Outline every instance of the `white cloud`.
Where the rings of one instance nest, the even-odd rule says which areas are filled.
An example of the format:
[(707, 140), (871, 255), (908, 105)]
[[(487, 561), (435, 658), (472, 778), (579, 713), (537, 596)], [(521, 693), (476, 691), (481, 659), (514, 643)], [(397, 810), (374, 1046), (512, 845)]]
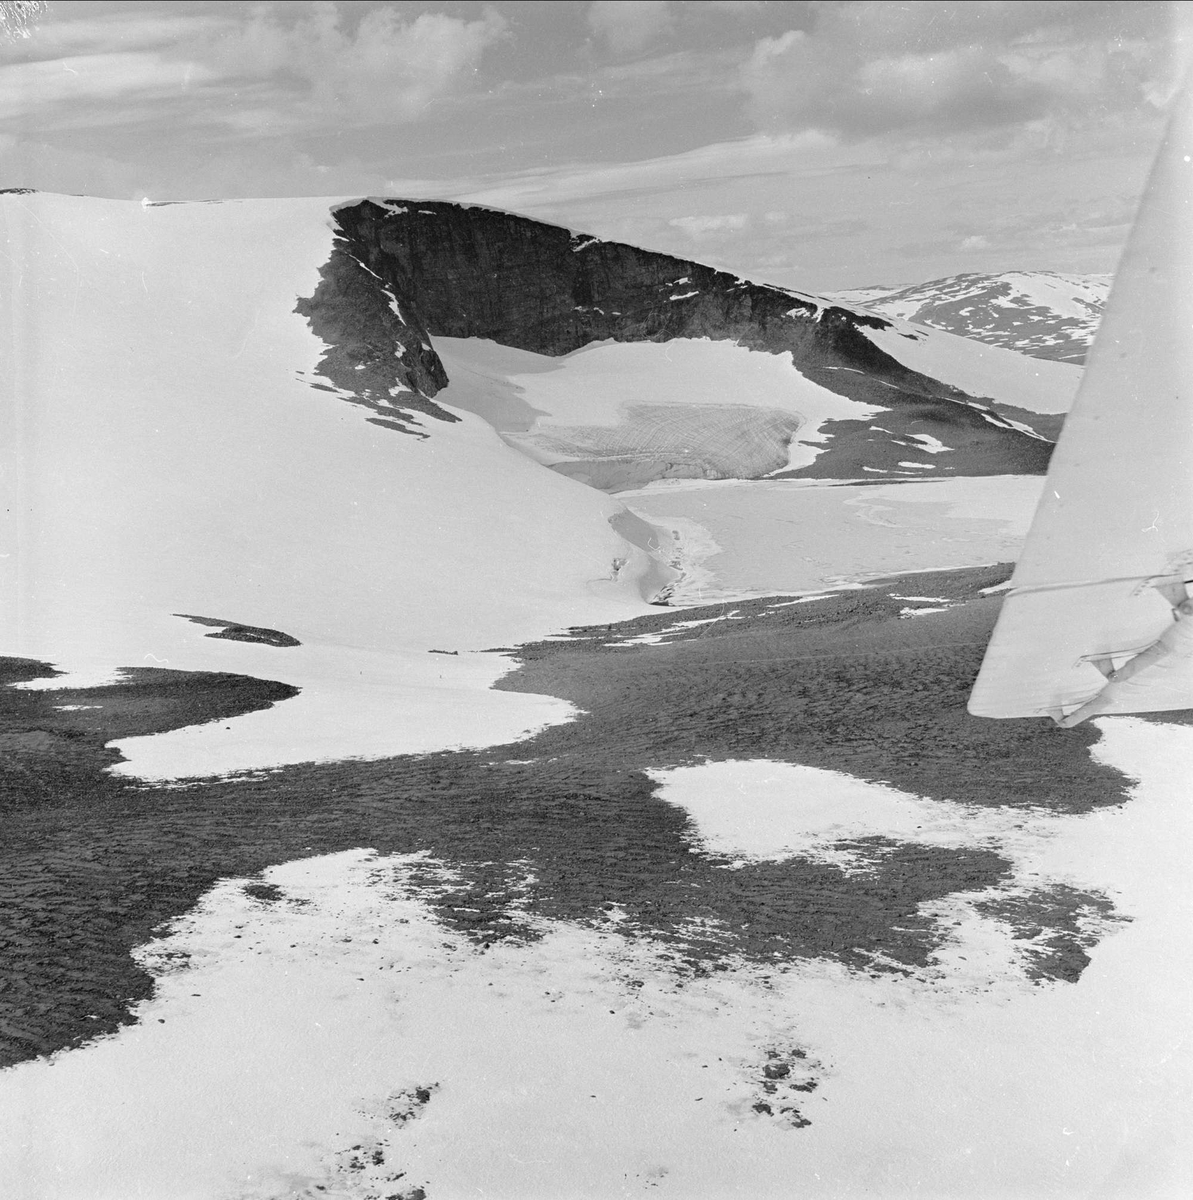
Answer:
[(711, 237), (743, 230), (749, 222), (748, 214), (740, 212), (731, 214), (715, 215), (696, 215), (673, 218), (668, 221), (669, 225), (681, 229), (694, 240), (698, 241)]
[(614, 195), (632, 196), (658, 189), (692, 187), (708, 181), (723, 183), (738, 177), (753, 177), (768, 173), (785, 177), (794, 163), (815, 160), (835, 146), (834, 140), (816, 132), (796, 135), (758, 135), (732, 142), (712, 143), (690, 151), (631, 162), (584, 164), (570, 163), (508, 175), (496, 181), (468, 180), (451, 189), (451, 197), (518, 211), (543, 211), (546, 207)]
[(411, 21), (401, 19), (395, 9), (388, 6), (368, 11), (353, 35), (342, 30), (336, 5), (319, 2), (297, 21), (285, 25), (269, 10), (257, 10), (235, 37), (222, 37), (213, 48), (215, 63), (230, 75), (271, 76), (284, 72), (298, 76), (310, 86), (309, 98), (316, 103), (361, 116), (408, 119), (418, 115), (433, 100), (449, 92), (456, 81), (474, 71), (485, 49), (505, 33), (506, 20), (493, 9), (486, 9), (478, 20), (467, 21), (440, 13), (424, 12)]
[(1154, 80), (1165, 72), (1169, 30), (1166, 6), (1147, 3), (970, 3), (824, 3), (817, 7), (818, 22), (811, 32), (793, 30), (759, 40), (740, 77), (759, 125), (773, 129), (820, 128), (854, 137), (900, 130), (947, 132), (1015, 124), (1062, 114), (1072, 120), (1097, 119), (1143, 105)]
[[(42, 59), (0, 68), (0, 97), (9, 116), (24, 113), (30, 126), (42, 118), (53, 124), (52, 105), (75, 103), (65, 120), (82, 126), (98, 118), (77, 103), (98, 97), (144, 101), (176, 95), (181, 87), (202, 87), (213, 102), (194, 117), (252, 130), (373, 124), (416, 119), (436, 100), (452, 95), (472, 78), (486, 49), (506, 34), (507, 22), (490, 7), (472, 21), (429, 11), (405, 20), (392, 5), (369, 10), (354, 31), (344, 30), (337, 5), (321, 1), (289, 10), (261, 5), (243, 15), (176, 16), (147, 12), (55, 22), (30, 46)], [(148, 106), (140, 114), (148, 119), (157, 115)]]
[(210, 79), (213, 73), (201, 64), (164, 58), (159, 53), (117, 52), (97, 55), (77, 55), (69, 58), (14, 64), (0, 69), (0, 116), (12, 119), (23, 115), (30, 116), (57, 102), (85, 102), (117, 98), (181, 93)]
[(595, 34), (603, 38), (615, 53), (631, 53), (641, 49), (648, 43), (673, 28), (673, 19), (667, 0), (597, 0), (589, 6), (587, 17), (589, 26)]
[(238, 24), (235, 19), (219, 13), (170, 12), (145, 8), (107, 13), (97, 6), (94, 14), (61, 17), (51, 11), (52, 19), (40, 24), (34, 37), (12, 50), (10, 54), (41, 59), (151, 48), (162, 48), (231, 30)]

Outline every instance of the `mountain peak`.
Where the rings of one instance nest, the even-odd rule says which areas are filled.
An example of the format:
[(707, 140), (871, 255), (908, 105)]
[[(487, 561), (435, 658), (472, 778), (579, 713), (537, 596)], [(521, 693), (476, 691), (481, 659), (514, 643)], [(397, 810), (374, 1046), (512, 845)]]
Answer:
[(858, 305), (883, 315), (944, 330), (1041, 359), (1081, 364), (1096, 331), (1110, 286), (1111, 275), (1012, 270), (998, 273), (968, 272), (903, 287), (877, 285), (838, 292), (832, 297), (840, 303)]

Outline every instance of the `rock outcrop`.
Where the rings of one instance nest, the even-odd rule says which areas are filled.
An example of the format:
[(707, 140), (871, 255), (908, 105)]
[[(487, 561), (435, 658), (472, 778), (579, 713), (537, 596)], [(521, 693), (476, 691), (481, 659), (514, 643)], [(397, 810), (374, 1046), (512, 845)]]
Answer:
[(885, 319), (779, 287), (753, 283), (704, 265), (598, 238), (501, 211), (452, 203), (372, 199), (343, 206), (334, 211), (340, 234), (316, 292), (296, 306), (328, 347), (319, 369), (323, 377), (371, 410), (375, 422), (425, 436), (421, 417), (456, 419), (432, 399), (448, 380), (433, 344), (434, 336), (487, 339), (519, 349), (556, 357), (604, 340), (661, 342), (676, 338), (728, 339), (753, 350), (790, 355), (797, 370), (832, 392), (883, 407), (881, 422), (827, 422), (828, 447), (812, 465), (789, 474), (857, 478), (863, 460), (878, 470), (908, 456), (908, 439), (943, 429), (970, 449), (949, 473), (1043, 472), (1052, 444), (1002, 418), (990, 404), (904, 366), (865, 337), (864, 328), (888, 329)]

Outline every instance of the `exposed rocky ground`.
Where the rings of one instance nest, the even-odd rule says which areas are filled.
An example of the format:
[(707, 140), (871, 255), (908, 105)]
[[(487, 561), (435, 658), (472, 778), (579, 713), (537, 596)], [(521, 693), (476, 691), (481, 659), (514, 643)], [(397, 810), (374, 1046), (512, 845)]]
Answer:
[[(517, 649), (522, 666), (502, 687), (563, 696), (585, 710), (576, 720), (512, 745), (369, 762), (326, 763), (185, 784), (149, 785), (106, 774), (108, 739), (228, 716), (282, 701), (290, 688), (241, 677), (142, 669), (108, 688), (51, 691), (0, 687), (5, 754), (5, 839), (0, 885), (0, 946), (8, 966), (0, 990), (0, 1062), (12, 1063), (116, 1029), (153, 983), (128, 955), (163, 922), (187, 911), (218, 878), (252, 876), (273, 863), (365, 845), (387, 854), (423, 851), (454, 869), (450, 880), (428, 865), (426, 880), (411, 879), (447, 927), (466, 934), (478, 950), (497, 940), (536, 937), (525, 913), (599, 925), (613, 907), (625, 916), (621, 927), (671, 944), (679, 972), (715, 972), (734, 956), (765, 962), (828, 957), (867, 970), (914, 971), (928, 960), (943, 934), (920, 904), (957, 893), (998, 887), (1011, 867), (994, 849), (940, 847), (870, 836), (848, 847), (867, 870), (858, 872), (803, 858), (734, 865), (694, 844), (684, 811), (659, 800), (648, 769), (723, 759), (765, 758), (833, 769), (933, 798), (1074, 814), (1123, 800), (1126, 779), (1088, 756), (1096, 729), (1061, 731), (1044, 721), (992, 722), (968, 717), (964, 704), (999, 602), (980, 591), (1006, 577), (1006, 567), (918, 575), (798, 605), (774, 598), (682, 611), (685, 622), (732, 614), (732, 619), (677, 627), (675, 610)], [(1005, 897), (1006, 918), (1037, 939), (1032, 969), (1039, 978), (1074, 980), (1087, 962), (1090, 912), (1113, 915), (1107, 897), (1041, 890)], [(912, 588), (951, 600), (948, 610), (902, 619)], [(39, 664), (5, 659), (8, 684), (48, 674)], [(766, 1073), (764, 1064), (759, 1104), (788, 1085)], [(629, 640), (669, 629), (663, 645)]]

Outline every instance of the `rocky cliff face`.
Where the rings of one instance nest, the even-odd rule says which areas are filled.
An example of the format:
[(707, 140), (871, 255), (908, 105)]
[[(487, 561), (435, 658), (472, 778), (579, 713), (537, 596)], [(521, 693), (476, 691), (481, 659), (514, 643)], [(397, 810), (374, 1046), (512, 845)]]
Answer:
[(829, 422), (829, 447), (813, 465), (792, 474), (857, 477), (863, 459), (873, 468), (906, 455), (907, 438), (944, 429), (967, 446), (965, 474), (1044, 471), (1051, 445), (1000, 418), (990, 405), (902, 365), (863, 336), (862, 328), (887, 328), (887, 320), (778, 287), (756, 284), (693, 262), (587, 236), (505, 212), (450, 203), (367, 199), (335, 210), (340, 236), (317, 291), (297, 306), (328, 346), (319, 373), (375, 412), (372, 421), (409, 432), (426, 432), (420, 418), (456, 419), (432, 399), (448, 380), (433, 344), (435, 335), (483, 339), (553, 357), (602, 340), (663, 342), (675, 338), (729, 339), (753, 350), (791, 354), (796, 369), (830, 391), (888, 409), (880, 422)]

